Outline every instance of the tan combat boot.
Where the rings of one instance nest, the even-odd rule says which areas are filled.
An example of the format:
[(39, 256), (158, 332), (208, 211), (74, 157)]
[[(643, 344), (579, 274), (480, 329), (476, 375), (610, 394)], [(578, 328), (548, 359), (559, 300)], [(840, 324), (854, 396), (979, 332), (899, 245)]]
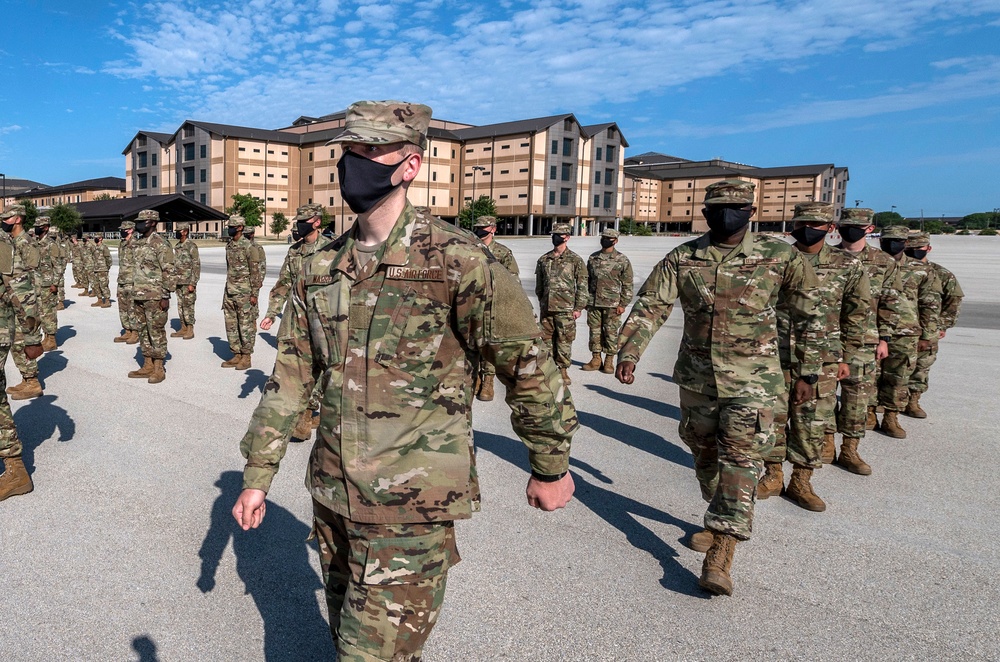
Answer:
[(61, 311), (65, 310), (65, 306), (64, 301), (59, 301), (56, 308), (57, 311)]
[(128, 373), (128, 378), (143, 378), (148, 379), (153, 371), (153, 360), (144, 356), (144, 362), (142, 367)]
[(320, 421), (320, 416), (319, 411), (311, 411), (310, 424), (312, 429), (318, 429)]
[(737, 539), (732, 535), (720, 533), (714, 533), (712, 545), (708, 550), (703, 562), (702, 575), (698, 582), (701, 587), (717, 595), (732, 595), (733, 585), (730, 572)]
[(494, 388), (494, 375), (490, 374), (484, 374), (482, 377), (482, 382), (479, 390), (475, 397), (479, 400), (486, 402), (493, 400), (495, 395)]
[(0, 502), (10, 497), (30, 493), (33, 489), (33, 483), (25, 468), (21, 457), (4, 458), (5, 471), (0, 476)]
[(109, 298), (104, 298), (100, 307), (103, 308), (111, 308), (112, 306), (111, 302)]
[(163, 382), (165, 379), (164, 359), (153, 359), (153, 369), (147, 380), (149, 384), (157, 384)]
[(251, 354), (241, 354), (239, 362), (233, 367), (238, 371), (246, 370), (252, 367)]
[(592, 359), (580, 368), (584, 371), (594, 371), (599, 369), (602, 367), (601, 352), (593, 352), (592, 355)]
[(572, 382), (567, 372), (567, 368), (563, 367), (564, 368), (559, 368), (564, 382), (568, 387)]
[(876, 413), (876, 408), (873, 406), (869, 406), (868, 411), (866, 425), (866, 430), (874, 430), (878, 425), (878, 421)]
[(46, 335), (41, 344), (43, 351), (47, 352), (57, 349), (57, 342), (53, 334)]
[(182, 323), (180, 329), (171, 333), (169, 337), (179, 338), (183, 336), (186, 331), (186, 325)]
[(883, 434), (890, 437), (900, 439), (905, 439), (907, 435), (905, 430), (900, 427), (898, 420), (898, 412), (886, 410), (884, 414), (879, 430)]
[(127, 342), (127, 341), (130, 336), (131, 332), (127, 329), (123, 329), (122, 333), (118, 336), (114, 338), (113, 343), (123, 343)]
[(90, 307), (101, 307), (102, 305), (102, 301), (104, 301), (100, 298), (97, 298), (97, 300), (91, 304), (90, 303)]
[(311, 412), (306, 409), (300, 416), (292, 433), (292, 438), (298, 440), (308, 440), (311, 436), (312, 432), (311, 421)]
[(782, 462), (768, 462), (764, 464), (766, 470), (764, 475), (760, 480), (757, 487), (756, 499), (759, 500), (767, 499), (771, 496), (780, 495), (784, 487)]
[(16, 385), (8, 387), (5, 392), (9, 395), (17, 392), (18, 391), (23, 389), (25, 385), (25, 381), (23, 379), (22, 382)]
[(193, 329), (193, 325), (186, 325), (184, 333), (180, 338), (186, 340), (189, 339), (193, 339), (194, 337)]
[(814, 512), (823, 512), (826, 508), (825, 502), (815, 494), (811, 485), (811, 477), (813, 473), (813, 469), (796, 465), (793, 469), (792, 475), (788, 485), (785, 490), (784, 495), (801, 507)]
[(823, 464), (832, 464), (834, 461), (836, 452), (835, 439), (834, 433), (825, 433), (823, 445), (821, 451), (821, 460)]
[(614, 359), (614, 355), (608, 354), (605, 358), (603, 366), (601, 368), (601, 372), (605, 374), (614, 374), (615, 370)]
[(909, 400), (906, 408), (902, 413), (909, 417), (920, 419), (928, 418), (925, 410), (922, 409), (919, 402), (922, 393), (911, 391), (909, 394)]
[(221, 367), (226, 368), (233, 368), (239, 364), (241, 360), (242, 354), (236, 352), (233, 357), (226, 361), (222, 362)]
[(139, 336), (137, 330), (130, 330), (128, 340), (127, 338), (126, 343), (130, 345), (134, 345), (139, 343)]
[(872, 472), (871, 467), (859, 456), (858, 451), (859, 439), (845, 437), (838, 457), (836, 463), (850, 472), (860, 475), (870, 475)]
[(696, 552), (705, 553), (710, 549), (714, 540), (714, 533), (711, 531), (706, 529), (693, 534), (692, 534), (688, 542), (688, 547)]
[(43, 390), (36, 376), (32, 378), (26, 378), (23, 383), (21, 388), (10, 395), (10, 400), (23, 400), (32, 399), (43, 395)]

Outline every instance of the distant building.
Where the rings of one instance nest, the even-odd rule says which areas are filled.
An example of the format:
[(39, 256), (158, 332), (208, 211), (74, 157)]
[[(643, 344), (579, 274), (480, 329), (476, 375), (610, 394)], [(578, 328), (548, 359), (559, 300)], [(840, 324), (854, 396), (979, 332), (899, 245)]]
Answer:
[(0, 180), (0, 206), (5, 207), (13, 203), (27, 191), (47, 186), (31, 180), (1, 177)]
[(102, 197), (119, 198), (125, 198), (126, 180), (116, 177), (103, 177), (57, 186), (47, 186), (41, 185), (22, 191), (16, 198), (31, 200), (39, 208), (51, 207), (60, 204), (72, 204), (92, 201)]

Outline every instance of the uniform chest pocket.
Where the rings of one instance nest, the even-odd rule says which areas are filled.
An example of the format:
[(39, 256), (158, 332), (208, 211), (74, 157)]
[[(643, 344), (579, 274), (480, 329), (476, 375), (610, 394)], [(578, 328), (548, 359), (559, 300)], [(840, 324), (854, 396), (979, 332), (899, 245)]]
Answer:
[(349, 282), (345, 279), (340, 279), (330, 284), (308, 285), (306, 289), (306, 313), (314, 356), (319, 358), (323, 367), (338, 366), (343, 364), (348, 338), (349, 302), (350, 295)]
[(761, 265), (753, 267), (741, 267), (733, 278), (745, 283), (738, 302), (747, 312), (757, 314), (772, 306), (772, 299), (776, 294), (777, 289), (781, 282), (781, 277), (776, 268), (766, 265)]
[(404, 289), (395, 295), (390, 295), (385, 306), (379, 301), (371, 327), (370, 343), (378, 342), (375, 360), (381, 365), (392, 368), (418, 379), (427, 377), (432, 370), (447, 329), (450, 305), (431, 295), (430, 286), (415, 285)]
[(678, 290), (682, 295), (686, 305), (699, 304), (705, 307), (713, 307), (715, 300), (715, 276), (713, 267), (698, 262), (691, 264), (681, 263), (679, 267)]

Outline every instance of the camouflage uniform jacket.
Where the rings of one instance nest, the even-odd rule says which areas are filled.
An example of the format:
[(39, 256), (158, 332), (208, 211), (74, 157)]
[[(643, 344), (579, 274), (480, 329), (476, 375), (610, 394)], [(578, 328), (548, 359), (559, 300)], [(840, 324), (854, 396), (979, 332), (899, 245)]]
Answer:
[(263, 282), (266, 277), (266, 255), (263, 247), (258, 244), (252, 238), (250, 241), (252, 249), (252, 258), (256, 261), (258, 266), (257, 269), (260, 276), (260, 283), (256, 286), (255, 290), (259, 290), (262, 286)]
[(545, 254), (538, 259), (536, 266), (536, 283), (535, 290), (543, 315), (551, 313), (565, 313), (582, 310), (586, 308), (589, 295), (588, 288), (587, 269), (581, 257), (567, 248), (561, 255), (557, 255), (554, 250)]
[(94, 245), (92, 241), (89, 241), (81, 246), (81, 257), (83, 266), (86, 272), (93, 272), (95, 267), (94, 250)]
[(929, 262), (928, 264), (935, 270), (942, 289), (941, 311), (938, 321), (938, 331), (945, 331), (954, 327), (960, 310), (961, 303), (964, 297), (964, 293), (953, 273), (937, 263)]
[(71, 261), (72, 256), (71, 247), (64, 234), (60, 233), (59, 237), (56, 242), (60, 250), (60, 272), (64, 273), (67, 266)]
[(112, 262), (111, 253), (108, 246), (102, 241), (100, 245), (95, 245), (93, 250), (94, 254), (94, 271), (96, 272), (105, 273), (111, 270)]
[(613, 248), (610, 253), (598, 251), (590, 255), (587, 264), (589, 280), (589, 300), (588, 305), (599, 308), (608, 308), (627, 307), (631, 302), (633, 294), (633, 273), (631, 264), (627, 257)]
[(814, 272), (793, 247), (777, 238), (747, 232), (741, 243), (732, 249), (713, 246), (708, 233), (674, 249), (655, 267), (643, 286), (619, 337), (619, 360), (637, 362), (656, 331), (667, 319), (678, 297), (684, 312), (684, 332), (673, 374), (675, 382), (685, 389), (713, 397), (773, 398), (786, 388), (778, 353), (776, 309), (780, 298), (798, 332), (795, 352), (804, 374), (818, 374), (821, 368), (820, 339), (823, 329), (815, 291), (818, 285)]
[(32, 345), (41, 343), (41, 327), (39, 323), (40, 315), (35, 280), (39, 262), (39, 252), (25, 232), (16, 237), (11, 237), (7, 232), (0, 232), (0, 271), (4, 275), (0, 282), (0, 345), (9, 346), (13, 344), (13, 339), (16, 329), (24, 330), (25, 345)]
[[(861, 261), (848, 252), (825, 243), (817, 254), (800, 253), (812, 268), (819, 282), (816, 292), (819, 299), (819, 309), (822, 316), (824, 330), (817, 345), (822, 363), (846, 363), (862, 365), (866, 360), (865, 339), (873, 325), (870, 282), (865, 268)], [(782, 302), (778, 308), (779, 343), (789, 342), (791, 321)], [(792, 352), (781, 350), (789, 359)]]
[(83, 244), (79, 240), (75, 243), (71, 243), (70, 247), (71, 257), (71, 262), (77, 266), (77, 268), (84, 268), (85, 262), (83, 255)]
[(133, 298), (140, 301), (168, 299), (175, 289), (174, 258), (169, 242), (155, 232), (147, 238), (137, 238), (133, 234)]
[(938, 320), (941, 309), (941, 284), (932, 266), (904, 255), (898, 260), (898, 266), (901, 285), (901, 315), (894, 336), (918, 336), (922, 340), (932, 341), (938, 339)]
[(61, 251), (57, 243), (49, 233), (36, 242), (39, 252), (38, 270), (35, 277), (35, 283), (38, 288), (45, 289), (58, 284), (61, 276)]
[(302, 271), (303, 261), (312, 255), (320, 248), (326, 245), (330, 240), (320, 234), (315, 242), (306, 242), (303, 238), (291, 245), (287, 253), (282, 265), (276, 282), (270, 291), (267, 311), (265, 317), (275, 320), (281, 314), (284, 307), (295, 278), (299, 276)]
[(305, 484), (316, 501), (353, 521), (375, 523), (442, 521), (469, 517), (479, 504), (472, 429), (472, 371), (480, 355), (496, 365), (497, 377), (505, 384), (513, 429), (528, 447), (531, 467), (541, 474), (554, 475), (567, 471), (571, 437), (579, 425), (569, 391), (564, 387), (519, 281), (490, 256), (470, 234), (413, 208), (408, 202), (383, 246), (363, 268), (359, 267), (354, 229), (323, 247), (304, 263), (302, 276), (295, 280), (278, 336), (277, 361), (240, 447), (245, 458), (244, 487), (267, 490), (287, 446), (292, 429), (318, 381), (322, 388), (320, 422)]
[(512, 252), (509, 248), (498, 242), (494, 239), (487, 248), (500, 264), (513, 274), (519, 277), (519, 268)]
[(226, 247), (227, 275), (225, 294), (231, 296), (256, 296), (263, 282), (263, 275), (260, 271), (260, 265), (253, 244), (243, 236), (238, 239), (229, 241)]
[(119, 286), (132, 287), (134, 281), (135, 259), (135, 246), (136, 238), (133, 233), (133, 236), (119, 245), (119, 269), (117, 279)]
[(865, 345), (876, 345), (880, 338), (893, 336), (900, 317), (902, 306), (900, 296), (901, 285), (897, 262), (885, 252), (866, 243), (861, 251), (851, 254), (862, 262), (868, 274), (872, 296), (873, 322), (869, 327), (865, 337)]
[(178, 242), (174, 247), (175, 281), (177, 285), (196, 285), (200, 279), (200, 272), (201, 266), (199, 253), (197, 245), (189, 239), (182, 242)]

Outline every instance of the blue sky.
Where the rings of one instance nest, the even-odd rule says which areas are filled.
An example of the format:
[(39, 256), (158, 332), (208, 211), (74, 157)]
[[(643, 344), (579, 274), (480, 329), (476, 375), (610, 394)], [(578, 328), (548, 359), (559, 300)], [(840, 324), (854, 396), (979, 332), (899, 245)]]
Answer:
[(102, 2), (0, 0), (6, 38), (0, 44), (0, 173), (54, 185), (100, 176), (124, 176), (122, 150), (138, 129), (173, 132), (185, 118), (277, 129), (299, 117), (334, 112), (361, 98), (398, 98), (431, 104), (437, 117), (481, 124), (573, 111), (583, 123), (617, 121), (631, 145), (629, 152), (658, 151), (695, 160), (717, 157), (766, 167), (830, 162), (850, 167), (849, 198), (881, 211), (894, 205), (903, 215), (953, 216), (1000, 207), (1000, 0), (799, 0), (633, 1), (597, 0), (523, 2), (288, 0)]

